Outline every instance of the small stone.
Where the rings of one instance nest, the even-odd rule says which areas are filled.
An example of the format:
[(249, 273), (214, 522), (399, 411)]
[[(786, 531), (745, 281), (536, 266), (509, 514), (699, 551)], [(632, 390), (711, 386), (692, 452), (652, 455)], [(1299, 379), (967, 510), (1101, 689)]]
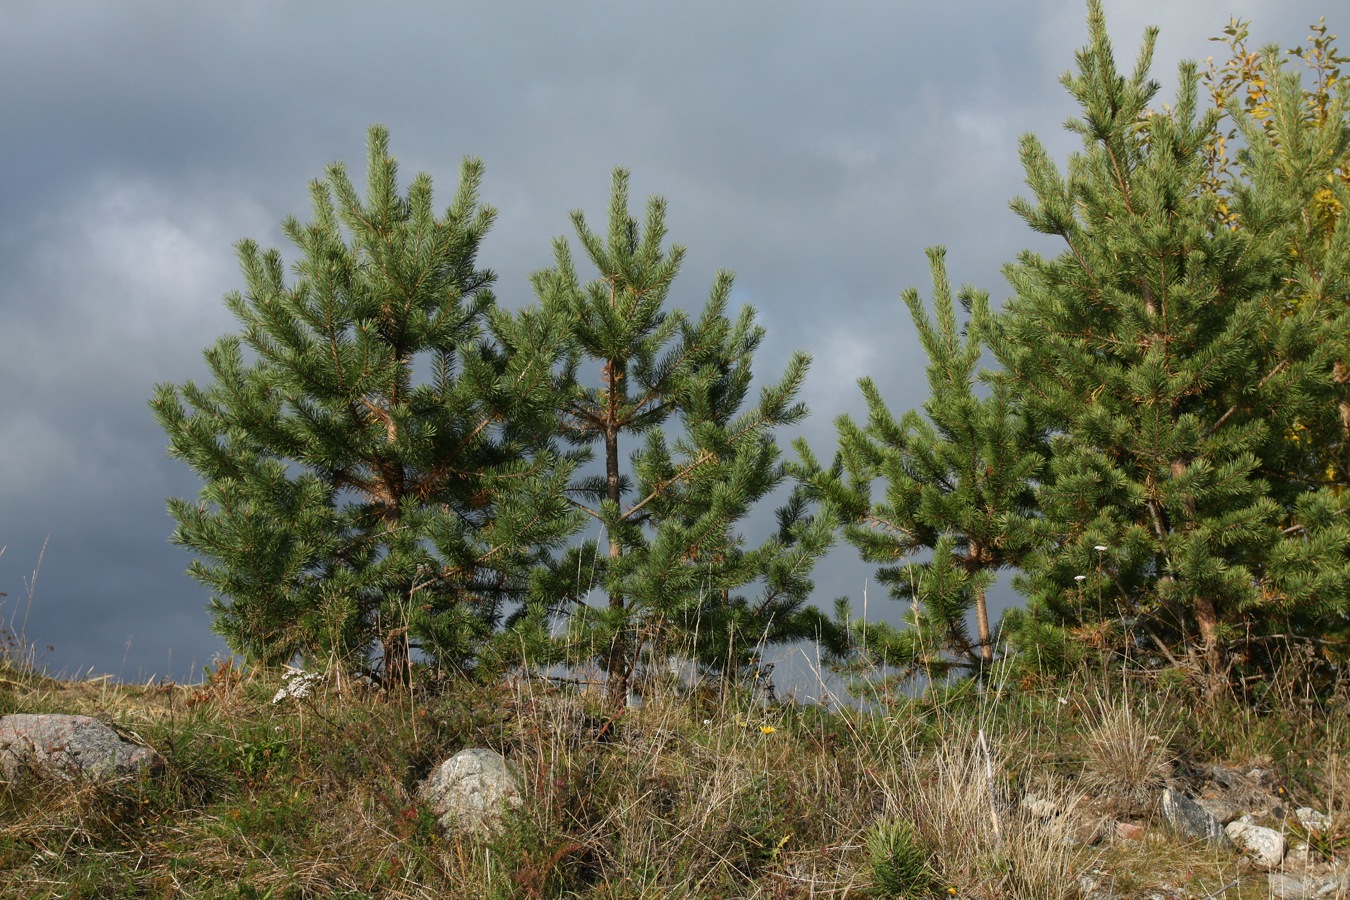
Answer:
[(1099, 844), (1109, 834), (1112, 827), (1111, 820), (1099, 817), (1084, 816), (1076, 818), (1071, 827), (1071, 842), (1077, 846), (1093, 846)]
[(1326, 814), (1309, 807), (1301, 807), (1295, 810), (1294, 815), (1303, 827), (1311, 831), (1325, 832), (1331, 828), (1331, 820)]
[(1350, 874), (1344, 873), (1328, 876), (1325, 880), (1327, 886), (1331, 888), (1331, 892), (1340, 897), (1350, 892)]
[(1350, 889), (1350, 876), (1341, 875), (1318, 879), (1319, 885), (1313, 895), (1317, 898), (1324, 898), (1343, 897), (1346, 891)]
[(1021, 807), (1033, 817), (1040, 820), (1051, 819), (1060, 813), (1059, 805), (1055, 801), (1033, 794), (1029, 794), (1021, 799)]
[(1221, 824), (1226, 825), (1238, 818), (1240, 812), (1236, 807), (1222, 799), (1214, 797), (1201, 797), (1196, 802)]
[(1243, 849), (1258, 866), (1268, 871), (1279, 867), (1283, 861), (1287, 847), (1284, 836), (1275, 830), (1240, 820), (1228, 824), (1226, 834), (1239, 848)]
[(1213, 816), (1193, 800), (1175, 789), (1168, 788), (1163, 791), (1161, 805), (1163, 817), (1174, 830), (1183, 836), (1201, 840), (1221, 846), (1229, 846), (1231, 842), (1223, 828)]
[(1226, 789), (1231, 790), (1235, 789), (1240, 783), (1243, 777), (1240, 773), (1233, 769), (1223, 766), (1215, 765), (1210, 768), (1209, 775), (1212, 780)]
[(17, 714), (0, 717), (0, 772), (7, 781), (18, 781), (28, 774), (97, 781), (133, 776), (139, 772), (158, 769), (164, 764), (163, 758), (151, 748), (126, 740), (108, 725), (89, 716), (52, 714)]
[(450, 831), (461, 829), (481, 833), (493, 832), (500, 827), (503, 810), (519, 808), (523, 803), (517, 778), (504, 757), (492, 750), (477, 748), (461, 751), (438, 766), (419, 788), (419, 793), (429, 804), (443, 829)]
[(1286, 855), (1285, 862), (1286, 868), (1292, 868), (1301, 869), (1306, 868), (1317, 861), (1316, 854), (1306, 842), (1299, 841), (1292, 844)]
[(1117, 822), (1115, 826), (1115, 832), (1117, 839), (1121, 840), (1134, 841), (1142, 840), (1145, 834), (1145, 828), (1138, 824), (1126, 822)]
[(1268, 875), (1268, 889), (1271, 897), (1275, 900), (1309, 900), (1313, 895), (1308, 886), (1300, 879), (1280, 873), (1273, 873)]

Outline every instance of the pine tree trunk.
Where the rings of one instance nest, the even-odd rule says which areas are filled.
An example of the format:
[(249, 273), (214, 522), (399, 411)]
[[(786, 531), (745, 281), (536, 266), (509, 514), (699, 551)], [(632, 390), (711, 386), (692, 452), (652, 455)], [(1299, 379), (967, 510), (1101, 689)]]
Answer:
[[(1207, 696), (1211, 699), (1217, 695), (1224, 682), (1221, 671), (1222, 657), (1218, 641), (1218, 612), (1212, 600), (1204, 595), (1196, 597), (1194, 605), (1197, 623), (1201, 639), (1201, 654), (1202, 678)], [(1194, 498), (1187, 496), (1182, 505), (1186, 518), (1181, 527), (1189, 527), (1196, 517), (1196, 504)], [(1169, 473), (1174, 480), (1180, 478), (1185, 474), (1186, 464), (1184, 460), (1172, 460)]]
[[(993, 661), (993, 652), (987, 605), (986, 593), (982, 588), (974, 595), (974, 607), (976, 618), (980, 663), (982, 669), (986, 669)], [(978, 572), (983, 563), (981, 546), (971, 540), (967, 548), (967, 555), (972, 573)]]
[(1197, 597), (1195, 604), (1197, 623), (1200, 633), (1202, 644), (1201, 648), (1204, 680), (1207, 692), (1211, 697), (1217, 694), (1222, 685), (1223, 675), (1221, 671), (1222, 657), (1218, 640), (1218, 618), (1217, 611), (1212, 601), (1206, 597)]
[[(609, 404), (605, 435), (606, 498), (617, 506), (621, 502), (618, 439), (617, 409), (621, 375), (616, 360), (606, 361), (602, 377), (608, 388)], [(631, 675), (630, 649), (625, 626), (613, 635), (606, 660), (608, 697), (612, 707), (621, 708), (626, 705)], [(609, 535), (609, 557), (612, 562), (622, 557), (622, 543), (618, 533), (611, 531)], [(625, 606), (625, 598), (621, 593), (611, 592), (608, 604), (613, 611), (622, 611)]]
[(1341, 421), (1343, 458), (1340, 476), (1342, 483), (1350, 480), (1350, 403), (1342, 402), (1338, 406)]
[[(1339, 474), (1342, 481), (1350, 480), (1350, 402), (1340, 401), (1338, 406), (1342, 435), (1342, 470)], [(1345, 385), (1350, 382), (1350, 366), (1338, 361), (1333, 367), (1333, 379), (1337, 385)]]
[(979, 641), (980, 655), (982, 667), (986, 667), (993, 662), (993, 651), (988, 617), (986, 595), (984, 591), (980, 589), (975, 596), (975, 609)]

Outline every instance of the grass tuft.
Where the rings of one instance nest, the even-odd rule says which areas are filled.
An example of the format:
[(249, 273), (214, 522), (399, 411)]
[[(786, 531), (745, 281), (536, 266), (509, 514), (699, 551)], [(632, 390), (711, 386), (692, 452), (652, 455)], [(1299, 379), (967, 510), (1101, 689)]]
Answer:
[(1172, 774), (1175, 755), (1170, 747), (1175, 731), (1166, 728), (1157, 714), (1138, 709), (1128, 700), (1112, 701), (1102, 694), (1096, 694), (1090, 710), (1088, 727), (1083, 737), (1085, 756), (1081, 782), (1085, 790), (1099, 797), (1106, 811), (1123, 816), (1138, 816), (1146, 814), (1155, 806), (1158, 793)]

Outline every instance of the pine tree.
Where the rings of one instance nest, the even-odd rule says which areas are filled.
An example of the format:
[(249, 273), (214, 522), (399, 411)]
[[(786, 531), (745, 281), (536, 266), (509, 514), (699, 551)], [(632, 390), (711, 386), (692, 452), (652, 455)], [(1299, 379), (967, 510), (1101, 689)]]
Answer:
[[(1285, 232), (1281, 288), (1271, 296), (1271, 314), (1281, 316), (1304, 306), (1331, 327), (1319, 330), (1318, 338), (1340, 346), (1324, 399), (1309, 418), (1300, 418), (1276, 449), (1286, 451), (1269, 465), (1291, 487), (1331, 483), (1343, 487), (1350, 483), (1350, 355), (1345, 345), (1347, 330), (1334, 321), (1346, 314), (1350, 287), (1350, 224), (1344, 215), (1350, 183), (1350, 79), (1340, 74), (1341, 57), (1324, 22), (1313, 23), (1306, 47), (1288, 50), (1283, 58), (1273, 45), (1257, 53), (1247, 49), (1248, 23), (1233, 19), (1220, 38), (1230, 49), (1230, 58), (1217, 68), (1212, 63), (1204, 79), (1221, 119), (1209, 139), (1210, 190), (1215, 194), (1228, 224), (1235, 228), (1266, 227), (1264, 222), (1245, 223), (1232, 198), (1259, 191), (1261, 200), (1245, 206), (1282, 211), (1291, 223)], [(1310, 76), (1306, 87), (1300, 73)]]
[[(1344, 558), (1337, 536), (1350, 474), (1350, 268), (1350, 218), (1343, 213), (1350, 202), (1350, 78), (1340, 75), (1341, 58), (1323, 21), (1312, 25), (1306, 47), (1286, 51), (1295, 64), (1288, 67), (1274, 46), (1256, 54), (1245, 51), (1246, 26), (1235, 20), (1224, 33), (1235, 56), (1218, 75), (1211, 69), (1209, 81), (1216, 105), (1242, 138), (1230, 167), (1217, 128), (1211, 158), (1213, 191), (1227, 207), (1226, 225), (1250, 233), (1274, 231), (1279, 248), (1279, 288), (1268, 299), (1267, 316), (1292, 325), (1282, 360), (1300, 362), (1307, 376), (1309, 402), (1288, 410), (1278, 397), (1284, 416), (1270, 416), (1277, 428), (1263, 453), (1261, 467), (1285, 513), (1284, 531), (1298, 539), (1284, 542), (1271, 562), (1267, 594), (1274, 602), (1256, 637), (1280, 634), (1278, 641), (1252, 643), (1244, 650), (1248, 663), (1267, 671), (1280, 664), (1277, 652), (1294, 642), (1317, 648), (1304, 659), (1335, 662), (1350, 659), (1350, 626), (1344, 614), (1346, 586), (1335, 565)], [(1306, 87), (1299, 69), (1311, 76)]]
[[(870, 412), (865, 428), (846, 416), (839, 417), (840, 463), (832, 473), (816, 471), (812, 481), (834, 499), (846, 517), (845, 534), (866, 561), (883, 565), (877, 576), (895, 599), (910, 606), (905, 629), (897, 630), (880, 623), (857, 623), (854, 646), (875, 662), (938, 679), (954, 669), (978, 674), (994, 660), (994, 645), (985, 594), (1000, 569), (1016, 565), (1029, 549), (1030, 525), (1035, 508), (1033, 486), (1043, 461), (1041, 436), (1028, 418), (1017, 411), (1005, 384), (995, 384), (986, 396), (976, 395), (977, 369), (993, 319), (986, 294), (964, 287), (958, 298), (969, 319), (962, 334), (945, 267), (945, 250), (928, 250), (934, 287), (934, 319), (929, 316), (916, 289), (902, 294), (926, 353), (929, 397), (922, 411), (910, 410), (897, 423), (870, 377), (859, 382)], [(884, 498), (872, 498), (872, 484), (879, 478), (885, 481)], [(972, 636), (966, 619), (973, 613), (977, 633)], [(926, 551), (930, 558), (915, 562)]]
[[(744, 410), (752, 382), (751, 360), (764, 335), (748, 306), (733, 320), (727, 316), (732, 275), (719, 271), (702, 314), (695, 321), (666, 303), (685, 251), (679, 244), (665, 249), (665, 202), (651, 199), (643, 226), (629, 215), (626, 171), (615, 171), (606, 236), (591, 231), (580, 211), (572, 216), (578, 240), (600, 277), (582, 285), (564, 238), (555, 243), (555, 266), (535, 275), (536, 294), (548, 316), (570, 320), (574, 342), (569, 368), (598, 367), (598, 382), (580, 389), (564, 408), (564, 427), (576, 445), (600, 447), (604, 472), (574, 481), (569, 493), (575, 504), (605, 529), (607, 549), (594, 568), (608, 598), (604, 608), (580, 607), (573, 623), (579, 646), (594, 647), (608, 674), (611, 700), (623, 703), (645, 650), (658, 655), (678, 650), (725, 674), (752, 663), (756, 648), (808, 636), (822, 620), (802, 603), (810, 588), (809, 569), (832, 541), (829, 515), (812, 515), (800, 493), (779, 513), (779, 532), (754, 548), (737, 531), (737, 524), (787, 477), (772, 430), (799, 421), (807, 412), (795, 399), (809, 362), (805, 354), (794, 355), (780, 381), (762, 390), (757, 403)], [(624, 439), (642, 439), (625, 470), (621, 454)], [(754, 600), (739, 592), (757, 587)]]
[[(1201, 675), (1212, 688), (1222, 684), (1242, 640), (1294, 609), (1343, 612), (1346, 599), (1346, 534), (1335, 498), (1322, 491), (1304, 491), (1283, 508), (1260, 463), (1291, 422), (1317, 404), (1317, 385), (1330, 371), (1308, 344), (1318, 325), (1301, 315), (1270, 316), (1271, 296), (1280, 290), (1282, 234), (1288, 218), (1260, 192), (1244, 191), (1232, 199), (1252, 229), (1228, 228), (1207, 178), (1206, 146), (1217, 114), (1199, 115), (1197, 67), (1183, 64), (1177, 102), (1163, 113), (1148, 108), (1159, 86), (1147, 77), (1156, 30), (1149, 31), (1132, 75), (1117, 73), (1099, 1), (1089, 3), (1090, 42), (1063, 83), (1082, 107), (1082, 117), (1067, 124), (1084, 142), (1063, 175), (1033, 135), (1022, 139), (1021, 156), (1035, 201), (1015, 200), (1013, 207), (1035, 231), (1062, 239), (1065, 252), (1049, 259), (1027, 252), (1005, 271), (1015, 291), (993, 344), (1011, 388), (1052, 431), (1051, 463), (1038, 493), (1046, 544), (1028, 560), (1022, 586), (1031, 599), (1027, 633), (1047, 625), (1070, 628), (1079, 640), (1116, 649), (1140, 643)], [(1300, 581), (1288, 563), (1315, 550), (1321, 556)]]
[(361, 199), (340, 162), (311, 186), (313, 221), (285, 220), (283, 231), (301, 253), (288, 284), (280, 252), (246, 240), (237, 245), (246, 288), (225, 298), (243, 328), (205, 352), (213, 383), (159, 384), (150, 405), (170, 438), (169, 454), (184, 461), (205, 481), (198, 503), (170, 499), (175, 541), (197, 553), (189, 573), (211, 588), (214, 626), (232, 649), (257, 662), (280, 663), (299, 657), (321, 664), (362, 662), (378, 647), (387, 679), (405, 676), (413, 648), (449, 667), (471, 668), (508, 610), (537, 609), (546, 598), (530, 597), (530, 575), (580, 523), (562, 496), (575, 460), (553, 446), (563, 383), (556, 374), (567, 332), (537, 311), (513, 316), (495, 309), (491, 272), (476, 267), (476, 252), (495, 214), (477, 201), (481, 164), (466, 160), (454, 201), (441, 217), (432, 208), (432, 179), (423, 173), (401, 195), (385, 129), (369, 130), (368, 193)]

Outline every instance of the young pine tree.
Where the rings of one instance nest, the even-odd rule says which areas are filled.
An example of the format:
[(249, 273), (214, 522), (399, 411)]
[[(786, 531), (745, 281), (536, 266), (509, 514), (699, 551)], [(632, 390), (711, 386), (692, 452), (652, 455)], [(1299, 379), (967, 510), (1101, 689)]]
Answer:
[[(1248, 24), (1234, 19), (1223, 33), (1231, 57), (1220, 67), (1211, 66), (1204, 79), (1221, 118), (1210, 138), (1210, 188), (1217, 196), (1230, 227), (1249, 230), (1270, 227), (1267, 221), (1244, 222), (1236, 199), (1259, 191), (1261, 198), (1242, 205), (1279, 212), (1289, 223), (1284, 233), (1284, 271), (1279, 290), (1272, 295), (1271, 315), (1285, 316), (1294, 309), (1310, 313), (1328, 326), (1315, 332), (1328, 350), (1334, 349), (1333, 378), (1325, 385), (1324, 400), (1272, 449), (1285, 451), (1267, 464), (1294, 496), (1312, 486), (1330, 483), (1345, 487), (1350, 481), (1350, 355), (1346, 350), (1347, 328), (1337, 323), (1350, 306), (1350, 222), (1344, 212), (1350, 187), (1350, 77), (1341, 76), (1340, 65), (1345, 62), (1323, 22), (1312, 25), (1306, 48), (1289, 50), (1284, 58), (1274, 46), (1255, 53), (1247, 49)], [(1240, 151), (1230, 156), (1230, 143), (1241, 134)]]
[[(835, 501), (845, 516), (845, 535), (867, 561), (883, 565), (877, 576), (894, 598), (910, 606), (904, 630), (860, 622), (855, 628), (854, 646), (871, 658), (910, 674), (920, 670), (933, 679), (957, 669), (979, 675), (993, 662), (995, 649), (985, 594), (1000, 569), (1017, 564), (1028, 551), (1034, 504), (1033, 484), (1043, 463), (1041, 437), (1028, 418), (1017, 411), (1004, 384), (994, 384), (988, 396), (976, 395), (977, 369), (992, 322), (987, 294), (966, 287), (958, 297), (969, 319), (962, 333), (958, 321), (941, 248), (928, 250), (934, 286), (934, 318), (929, 316), (916, 289), (902, 294), (928, 358), (927, 377), (930, 395), (922, 411), (910, 410), (897, 423), (870, 377), (859, 381), (870, 411), (865, 428), (846, 416), (839, 417), (840, 461), (833, 473), (816, 472), (812, 481)], [(874, 499), (871, 485), (883, 478), (885, 495)], [(924, 551), (932, 555), (922, 562), (912, 559)], [(967, 619), (974, 614), (975, 634), (971, 634)]]
[[(1078, 72), (1063, 78), (1083, 113), (1067, 126), (1082, 136), (1083, 147), (1062, 174), (1033, 135), (1023, 138), (1021, 153), (1034, 201), (1016, 200), (1012, 206), (1035, 231), (1061, 238), (1066, 249), (1053, 259), (1027, 252), (1005, 271), (1015, 291), (993, 344), (1011, 390), (1052, 433), (1050, 466), (1038, 493), (1046, 543), (1025, 564), (1030, 610), (1023, 625), (1066, 627), (1080, 639), (1116, 649), (1137, 641), (1200, 674), (1212, 688), (1221, 685), (1241, 641), (1292, 608), (1345, 604), (1345, 532), (1325, 492), (1305, 492), (1283, 509), (1260, 464), (1271, 443), (1318, 400), (1318, 385), (1330, 369), (1307, 356), (1319, 325), (1302, 315), (1271, 316), (1271, 297), (1280, 290), (1282, 235), (1287, 219), (1262, 192), (1245, 191), (1233, 198), (1250, 229), (1227, 228), (1215, 193), (1206, 189), (1207, 147), (1217, 116), (1198, 114), (1196, 67), (1182, 65), (1178, 101), (1163, 113), (1148, 110), (1158, 86), (1147, 77), (1156, 30), (1149, 31), (1132, 75), (1117, 70), (1099, 3), (1089, 2), (1090, 45), (1078, 54)], [(1280, 575), (1312, 546), (1323, 554), (1301, 582)]]
[[(1306, 48), (1288, 51), (1289, 66), (1273, 46), (1258, 54), (1246, 52), (1246, 25), (1235, 21), (1224, 31), (1234, 58), (1207, 78), (1217, 106), (1243, 139), (1231, 165), (1223, 154), (1225, 135), (1216, 129), (1211, 152), (1214, 191), (1228, 206), (1226, 222), (1232, 229), (1255, 233), (1275, 231), (1280, 249), (1279, 288), (1269, 297), (1267, 317), (1296, 325), (1281, 359), (1304, 370), (1310, 401), (1280, 418), (1262, 456), (1261, 468), (1284, 512), (1284, 531), (1297, 539), (1284, 542), (1271, 561), (1264, 632), (1285, 635), (1279, 642), (1248, 645), (1244, 658), (1267, 667), (1274, 665), (1269, 652), (1295, 638), (1319, 644), (1318, 659), (1344, 660), (1350, 652), (1350, 628), (1344, 615), (1346, 586), (1335, 563), (1344, 557), (1337, 528), (1327, 527), (1344, 516), (1343, 493), (1350, 480), (1350, 242), (1350, 97), (1350, 79), (1340, 74), (1341, 58), (1323, 22), (1312, 25)], [(1311, 77), (1306, 86), (1299, 70)]]
[(508, 316), (494, 308), (491, 273), (476, 267), (476, 252), (494, 214), (476, 200), (481, 166), (467, 160), (453, 204), (439, 217), (432, 208), (432, 179), (421, 174), (400, 194), (385, 129), (370, 129), (367, 193), (362, 199), (339, 162), (311, 187), (314, 221), (285, 220), (283, 230), (300, 251), (289, 283), (280, 253), (244, 240), (237, 246), (246, 288), (225, 298), (243, 328), (206, 351), (212, 383), (158, 386), (150, 405), (170, 438), (169, 454), (186, 462), (205, 481), (198, 502), (170, 499), (175, 541), (198, 554), (188, 571), (212, 589), (213, 625), (232, 649), (257, 662), (278, 663), (295, 658), (349, 665), (379, 649), (386, 678), (403, 677), (414, 647), (449, 667), (470, 668), (511, 604), (527, 601), (530, 571), (580, 524), (562, 495), (574, 462), (552, 446), (561, 386), (555, 375), (566, 332), (538, 313)]
[[(644, 651), (693, 653), (702, 664), (728, 674), (753, 662), (758, 648), (812, 635), (821, 618), (804, 605), (810, 569), (832, 540), (829, 514), (811, 515), (799, 494), (779, 513), (779, 532), (758, 546), (748, 546), (737, 525), (786, 478), (773, 429), (799, 421), (807, 411), (795, 399), (809, 362), (804, 354), (795, 354), (782, 378), (748, 406), (754, 353), (764, 336), (748, 306), (733, 320), (726, 315), (732, 276), (719, 272), (702, 314), (696, 320), (666, 305), (685, 250), (677, 245), (665, 250), (664, 201), (651, 199), (643, 226), (629, 215), (626, 172), (615, 172), (606, 236), (593, 232), (579, 211), (572, 216), (579, 242), (600, 276), (584, 285), (578, 278), (566, 240), (555, 242), (556, 266), (535, 275), (535, 290), (547, 317), (570, 320), (574, 342), (569, 370), (598, 368), (598, 377), (563, 406), (567, 436), (578, 445), (601, 449), (603, 473), (574, 481), (570, 494), (577, 506), (604, 528), (606, 548), (595, 569), (609, 600), (603, 608), (579, 607), (574, 622), (579, 646), (593, 647), (608, 674), (612, 702), (624, 702)], [(628, 468), (623, 465), (627, 441), (633, 442)]]

